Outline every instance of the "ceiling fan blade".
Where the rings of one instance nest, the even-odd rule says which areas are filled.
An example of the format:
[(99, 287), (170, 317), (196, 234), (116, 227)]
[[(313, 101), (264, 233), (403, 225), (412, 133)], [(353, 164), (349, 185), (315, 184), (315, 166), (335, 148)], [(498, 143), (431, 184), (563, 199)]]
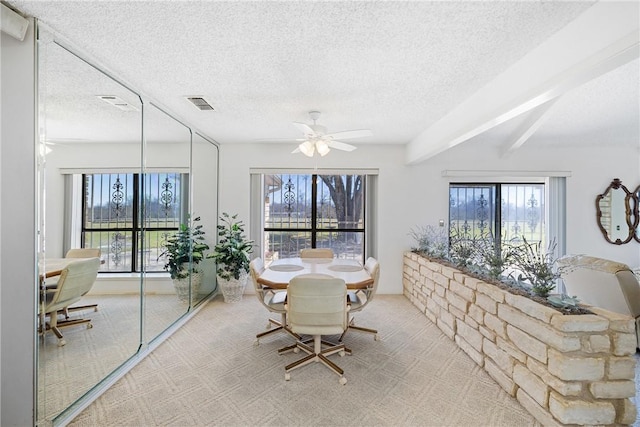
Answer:
[(327, 140), (326, 142), (329, 147), (334, 148), (340, 150), (347, 151), (349, 152), (354, 150), (358, 147), (342, 142), (333, 140)]
[(372, 136), (373, 134), (371, 130), (367, 129), (363, 129), (359, 130), (354, 130), (331, 133), (323, 136), (330, 138), (345, 139), (359, 138), (362, 137)]
[(307, 140), (307, 138), (298, 138), (294, 139), (290, 138), (259, 138), (257, 139), (253, 139), (253, 141), (258, 142), (281, 142), (285, 143), (290, 142), (303, 142)]
[(300, 149), (299, 145), (296, 149), (291, 152), (293, 154), (299, 153), (301, 152)]
[(309, 125), (302, 123), (297, 122), (293, 122), (293, 125), (297, 127), (305, 136), (311, 137), (316, 136), (315, 132)]

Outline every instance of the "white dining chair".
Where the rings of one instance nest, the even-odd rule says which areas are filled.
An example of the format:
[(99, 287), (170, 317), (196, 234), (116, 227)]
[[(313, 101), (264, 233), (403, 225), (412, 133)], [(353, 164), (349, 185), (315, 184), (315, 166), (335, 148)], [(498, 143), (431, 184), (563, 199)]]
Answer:
[[(261, 258), (256, 258), (250, 262), (249, 266), (251, 278), (253, 282), (256, 296), (262, 305), (270, 312), (280, 314), (281, 318), (280, 321), (270, 318), (268, 319), (267, 328), (269, 330), (257, 334), (254, 345), (259, 345), (260, 339), (271, 334), (282, 331), (287, 333), (296, 339), (300, 339), (300, 336), (291, 331), (287, 324), (287, 317), (284, 305), (287, 295), (287, 290), (277, 290), (265, 287), (258, 282), (258, 278), (264, 270), (264, 264)], [(271, 329), (274, 324), (276, 327)]]
[[(366, 288), (355, 291), (350, 291), (348, 295), (350, 306), (350, 314), (361, 311), (369, 304), (372, 302), (377, 291), (380, 272), (379, 263), (374, 257), (369, 257), (365, 263), (364, 268), (369, 274), (373, 280), (373, 283)], [(342, 341), (346, 333), (350, 330), (354, 330), (373, 334), (374, 340), (378, 341), (378, 330), (355, 325), (355, 321), (354, 316), (351, 316), (349, 320), (348, 327), (338, 340)]]
[[(341, 334), (347, 328), (347, 314), (348, 310), (347, 295), (347, 289), (344, 280), (327, 275), (315, 274), (305, 274), (292, 278), (287, 289), (287, 302), (285, 306), (287, 311), (289, 324), (294, 333), (312, 335), (314, 339), (307, 341), (298, 341), (293, 345), (279, 349), (279, 354), (301, 350), (308, 355), (285, 366), (285, 380), (290, 380), (290, 372), (313, 362), (319, 362), (326, 366), (332, 371), (340, 376), (340, 384), (344, 385), (347, 381), (341, 368), (327, 358), (337, 352), (341, 357), (352, 352), (342, 344), (334, 344), (322, 339), (322, 335), (334, 335)], [(306, 345), (313, 341), (313, 347)]]

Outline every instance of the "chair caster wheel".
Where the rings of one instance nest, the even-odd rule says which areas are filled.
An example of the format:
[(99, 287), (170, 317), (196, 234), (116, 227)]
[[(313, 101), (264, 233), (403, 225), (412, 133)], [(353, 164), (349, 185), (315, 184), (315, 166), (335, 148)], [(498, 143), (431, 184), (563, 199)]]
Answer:
[(299, 347), (298, 349), (297, 347), (293, 349), (294, 354), (295, 353), (299, 353), (300, 349), (299, 351)]
[(57, 344), (60, 348), (61, 347), (65, 345), (66, 345), (66, 341), (64, 339), (60, 339)]
[(254, 341), (253, 346), (257, 346), (255, 347), (259, 346), (260, 342), (259, 344), (259, 340), (255, 340), (257, 341)]
[(345, 377), (341, 377), (339, 381), (339, 382), (341, 385), (345, 385), (347, 383), (347, 379)]
[(266, 328), (267, 330), (271, 329), (271, 322), (268, 322), (266, 326)]
[(375, 335), (374, 336), (374, 341), (379, 341), (379, 338), (377, 334)]
[(87, 324), (87, 329), (89, 329), (93, 328), (93, 325), (90, 323)]
[(339, 356), (342, 357), (346, 356), (345, 355), (345, 351), (343, 350), (339, 352)]
[(289, 373), (285, 373), (285, 381), (289, 381), (291, 378)]

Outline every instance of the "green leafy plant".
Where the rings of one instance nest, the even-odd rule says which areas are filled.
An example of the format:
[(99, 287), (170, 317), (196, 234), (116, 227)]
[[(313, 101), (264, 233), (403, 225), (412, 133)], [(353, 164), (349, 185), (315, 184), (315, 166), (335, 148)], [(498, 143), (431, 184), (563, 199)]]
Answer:
[(547, 300), (553, 305), (557, 307), (566, 309), (567, 308), (573, 308), (578, 307), (579, 303), (579, 299), (575, 296), (571, 297), (566, 295), (553, 295), (547, 297)]
[(547, 297), (550, 291), (554, 289), (556, 280), (560, 277), (559, 273), (554, 270), (556, 242), (552, 242), (546, 251), (542, 247), (542, 242), (530, 243), (523, 237), (523, 244), (518, 247), (514, 254), (515, 265), (521, 272), (518, 277), (518, 280), (526, 280), (531, 284), (533, 294), (543, 297)]
[(418, 226), (410, 231), (409, 235), (415, 240), (416, 244), (412, 249), (415, 252), (434, 257), (441, 258), (445, 258), (448, 251), (448, 238), (444, 227), (440, 227), (437, 229), (432, 226)]
[(194, 225), (201, 219), (197, 216), (192, 222), (192, 226), (185, 224), (181, 224), (177, 233), (167, 239), (164, 250), (158, 258), (165, 257), (166, 261), (164, 269), (168, 271), (172, 279), (186, 279), (189, 275), (189, 263), (191, 262), (193, 272), (197, 272), (196, 266), (204, 257), (204, 252), (209, 249), (204, 237), (205, 232), (202, 229), (202, 224)]
[(217, 226), (218, 232), (218, 242), (215, 246), (214, 251), (206, 257), (215, 259), (217, 264), (217, 273), (220, 278), (227, 280), (232, 278), (239, 279), (242, 272), (247, 273), (249, 269), (250, 258), (249, 257), (252, 251), (254, 242), (246, 238), (244, 232), (244, 225), (242, 221), (236, 221), (237, 215), (230, 215), (227, 213), (223, 213), (219, 220), (223, 223)]

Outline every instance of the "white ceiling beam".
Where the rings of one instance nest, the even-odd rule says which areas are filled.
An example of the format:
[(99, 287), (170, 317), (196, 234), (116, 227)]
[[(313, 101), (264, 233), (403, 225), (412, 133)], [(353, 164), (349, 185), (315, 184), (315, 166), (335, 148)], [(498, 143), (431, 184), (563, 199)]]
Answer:
[(560, 97), (557, 97), (535, 108), (529, 115), (526, 120), (515, 133), (515, 136), (512, 143), (508, 143), (502, 152), (502, 157), (506, 157), (518, 149), (534, 134), (550, 115), (552, 108)]
[(544, 42), (496, 78), (415, 138), (407, 145), (406, 160), (408, 164), (418, 163), (434, 156), (498, 125), (516, 116), (539, 106), (595, 78), (638, 58), (640, 54), (640, 29), (639, 20), (640, 8), (638, 2), (599, 2)]

